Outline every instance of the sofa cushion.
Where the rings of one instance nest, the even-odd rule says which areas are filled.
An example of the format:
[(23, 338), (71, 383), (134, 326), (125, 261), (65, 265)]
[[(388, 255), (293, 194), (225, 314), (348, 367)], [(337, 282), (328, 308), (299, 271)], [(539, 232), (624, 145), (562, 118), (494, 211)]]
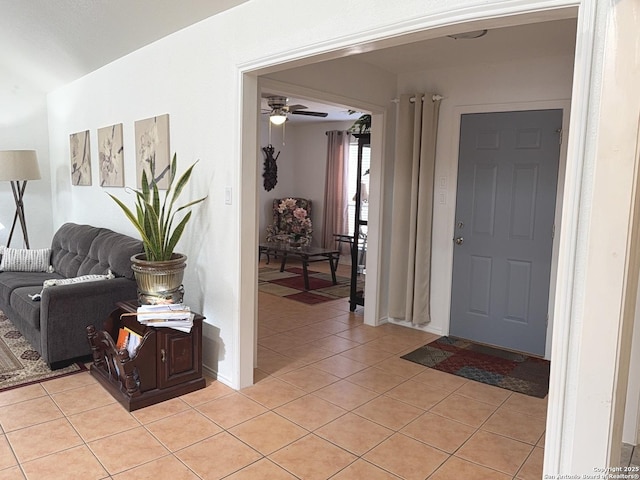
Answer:
[(31, 272), (3, 272), (0, 276), (0, 303), (9, 305), (11, 294), (16, 288), (31, 286), (37, 287), (36, 290), (39, 291), (42, 287), (44, 281), (48, 279), (57, 278), (63, 278), (59, 273)]
[(39, 294), (41, 286), (28, 286), (26, 287), (17, 288), (11, 293), (10, 304), (12, 309), (18, 314), (22, 321), (34, 328), (40, 331), (40, 302), (33, 302), (30, 295)]
[(51, 248), (37, 249), (21, 249), (5, 248), (3, 251), (2, 260), (0, 263), (0, 271), (38, 272), (44, 272), (51, 271), (50, 266)]
[[(89, 252), (93, 241), (103, 229), (86, 225), (80, 225), (72, 223), (66, 223), (60, 227), (53, 237), (51, 246), (52, 252), (51, 262), (56, 272), (65, 278), (75, 277), (89, 272), (78, 273), (79, 269)], [(97, 273), (106, 273), (106, 269), (103, 271)]]
[(142, 242), (131, 237), (111, 231), (107, 229), (102, 229), (94, 239), (85, 258), (82, 262), (78, 270), (77, 275), (97, 274), (105, 274), (110, 270), (117, 277), (125, 277), (130, 279), (134, 278), (133, 272), (131, 268), (131, 256), (143, 252)]

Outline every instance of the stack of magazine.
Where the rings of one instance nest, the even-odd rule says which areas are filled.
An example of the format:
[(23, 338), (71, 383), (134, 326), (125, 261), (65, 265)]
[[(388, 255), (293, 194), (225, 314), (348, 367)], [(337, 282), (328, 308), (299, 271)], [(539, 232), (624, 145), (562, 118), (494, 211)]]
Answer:
[(186, 333), (190, 333), (193, 323), (194, 314), (191, 312), (189, 307), (183, 304), (169, 304), (167, 305), (143, 305), (137, 308), (137, 319), (139, 323), (154, 327), (166, 327), (175, 329)]
[[(119, 328), (118, 338), (116, 342), (116, 349), (119, 350), (126, 349), (128, 352), (130, 357), (133, 357), (136, 353), (137, 349), (140, 344), (142, 340), (142, 336), (130, 329), (126, 327)], [(119, 370), (116, 365), (116, 369), (119, 374)]]

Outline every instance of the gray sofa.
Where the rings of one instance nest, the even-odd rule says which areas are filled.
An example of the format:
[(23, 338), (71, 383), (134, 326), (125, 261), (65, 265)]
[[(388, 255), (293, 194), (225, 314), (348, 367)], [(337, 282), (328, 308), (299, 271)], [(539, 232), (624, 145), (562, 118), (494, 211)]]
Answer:
[[(51, 263), (55, 273), (5, 271), (0, 273), (0, 308), (52, 369), (61, 368), (82, 357), (90, 355), (91, 351), (86, 334), (86, 327), (92, 323), (99, 330), (110, 312), (114, 310), (116, 302), (136, 298), (137, 291), (129, 257), (143, 251), (142, 242), (131, 237), (102, 228), (66, 222), (54, 235), (51, 246)], [(105, 274), (110, 270), (116, 278), (92, 282), (53, 286), (43, 289), (43, 282), (48, 279), (72, 278), (90, 274)], [(35, 301), (29, 296), (42, 292), (41, 301)]]

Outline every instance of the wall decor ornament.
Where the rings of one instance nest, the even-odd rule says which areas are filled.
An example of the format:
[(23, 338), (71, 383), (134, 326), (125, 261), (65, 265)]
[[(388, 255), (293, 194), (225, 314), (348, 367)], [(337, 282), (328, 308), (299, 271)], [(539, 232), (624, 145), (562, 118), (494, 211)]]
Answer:
[(107, 187), (124, 187), (124, 181), (123, 139), (123, 126), (121, 123), (98, 129), (100, 186)]
[(91, 177), (90, 137), (89, 130), (75, 133), (70, 135), (70, 149), (71, 171), (72, 185), (81, 186), (88, 186), (92, 184)]
[[(143, 170), (152, 182), (153, 180), (159, 189), (167, 189), (170, 166), (169, 123), (169, 114), (164, 114), (135, 122), (135, 137), (137, 184), (138, 188), (142, 188), (142, 174)], [(155, 172), (155, 177), (151, 178), (152, 172)]]
[(277, 182), (277, 165), (276, 161), (279, 156), (280, 152), (279, 152), (274, 156), (275, 149), (270, 143), (268, 146), (262, 148), (265, 155), (264, 166), (264, 171), (263, 176), (264, 180), (263, 184), (266, 191), (270, 191), (276, 186)]

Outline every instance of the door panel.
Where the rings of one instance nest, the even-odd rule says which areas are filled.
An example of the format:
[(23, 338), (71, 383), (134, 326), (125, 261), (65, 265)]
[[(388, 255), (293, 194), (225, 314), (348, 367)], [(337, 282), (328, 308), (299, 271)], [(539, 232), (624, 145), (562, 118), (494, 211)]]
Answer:
[(480, 315), (488, 316), (490, 312), (491, 289), (492, 259), (488, 257), (474, 256), (471, 257), (471, 274), (469, 277), (469, 311), (475, 314)]
[(494, 228), (497, 186), (497, 165), (481, 165), (475, 167), (475, 172), (473, 189), (473, 230), (476, 235), (484, 234), (489, 236), (493, 235)]
[(450, 331), (451, 335), (524, 352), (543, 355), (545, 349), (552, 242), (560, 145), (558, 133), (562, 123), (562, 110), (541, 110), (462, 115), (461, 124), (456, 218)]

